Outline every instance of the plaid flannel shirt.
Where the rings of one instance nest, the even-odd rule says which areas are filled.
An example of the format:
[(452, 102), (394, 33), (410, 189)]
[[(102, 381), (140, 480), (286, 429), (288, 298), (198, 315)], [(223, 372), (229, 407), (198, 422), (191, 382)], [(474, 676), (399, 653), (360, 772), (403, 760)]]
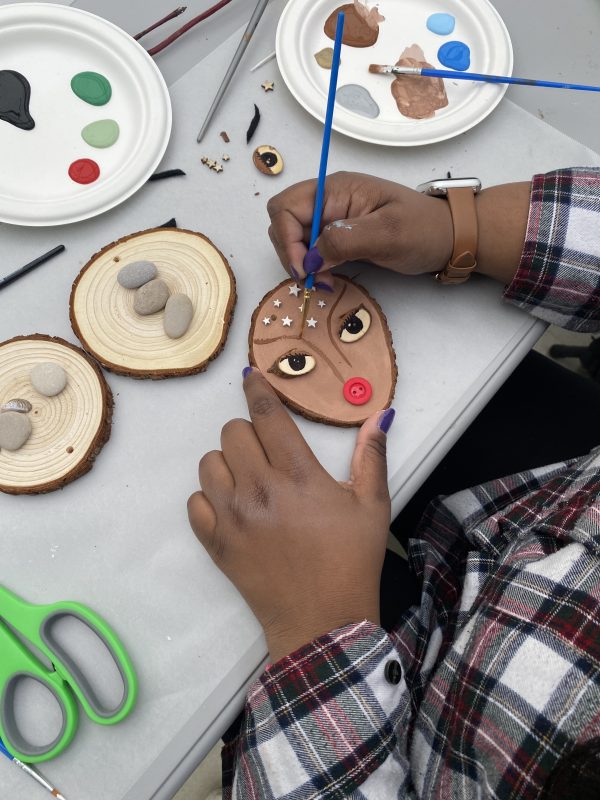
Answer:
[[(302, 800), (310, 798), (437, 798), (444, 800), (536, 798), (557, 761), (577, 744), (600, 734), (600, 447), (586, 457), (493, 481), (432, 502), (408, 548), (411, 566), (423, 582), (421, 605), (408, 610), (390, 634), (365, 620), (322, 636), (271, 666), (249, 690), (240, 735), (224, 749), (224, 797)], [(600, 330), (600, 169), (560, 170), (533, 178), (528, 228), (521, 263), (504, 297), (544, 319), (582, 332)]]

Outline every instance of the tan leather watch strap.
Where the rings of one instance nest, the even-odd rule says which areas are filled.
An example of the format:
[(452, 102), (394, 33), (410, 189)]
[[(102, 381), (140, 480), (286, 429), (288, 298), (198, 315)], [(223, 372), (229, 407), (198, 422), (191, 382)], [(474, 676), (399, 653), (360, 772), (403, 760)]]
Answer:
[(436, 274), (436, 279), (445, 284), (457, 284), (465, 282), (470, 276), (477, 264), (476, 258), (478, 241), (478, 228), (475, 201), (475, 192), (469, 187), (447, 188), (447, 198), (452, 216), (454, 232), (454, 243), (452, 256), (445, 269)]

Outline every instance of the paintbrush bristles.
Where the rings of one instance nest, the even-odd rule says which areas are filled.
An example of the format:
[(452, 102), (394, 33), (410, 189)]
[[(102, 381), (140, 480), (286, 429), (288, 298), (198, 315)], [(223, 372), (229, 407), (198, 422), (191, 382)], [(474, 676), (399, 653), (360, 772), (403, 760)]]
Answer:
[(369, 64), (369, 72), (377, 74), (388, 74), (392, 72), (392, 67), (390, 66), (374, 64)]

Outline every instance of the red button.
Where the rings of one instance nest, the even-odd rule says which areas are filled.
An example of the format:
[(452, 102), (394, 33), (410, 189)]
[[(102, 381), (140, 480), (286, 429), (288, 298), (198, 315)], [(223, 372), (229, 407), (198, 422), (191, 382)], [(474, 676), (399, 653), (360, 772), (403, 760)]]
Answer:
[(351, 404), (356, 405), (362, 405), (368, 402), (372, 395), (372, 388), (368, 380), (361, 377), (353, 377), (344, 383), (343, 392), (345, 400)]

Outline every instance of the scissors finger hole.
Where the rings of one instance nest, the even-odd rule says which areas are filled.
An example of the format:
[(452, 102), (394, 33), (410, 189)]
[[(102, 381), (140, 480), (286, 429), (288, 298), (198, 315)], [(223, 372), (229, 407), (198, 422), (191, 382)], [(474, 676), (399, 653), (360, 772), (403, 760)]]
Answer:
[(2, 717), (3, 726), (12, 745), (25, 755), (36, 756), (48, 752), (63, 738), (66, 722), (66, 712), (56, 695), (38, 679), (25, 673), (21, 673), (12, 677), (5, 690)]
[(125, 677), (121, 671), (118, 660), (106, 640), (83, 618), (71, 613), (57, 613), (47, 619), (42, 630), (42, 636), (70, 673), (81, 692), (95, 713), (102, 717), (109, 718), (120, 710), (126, 699), (127, 690)]

